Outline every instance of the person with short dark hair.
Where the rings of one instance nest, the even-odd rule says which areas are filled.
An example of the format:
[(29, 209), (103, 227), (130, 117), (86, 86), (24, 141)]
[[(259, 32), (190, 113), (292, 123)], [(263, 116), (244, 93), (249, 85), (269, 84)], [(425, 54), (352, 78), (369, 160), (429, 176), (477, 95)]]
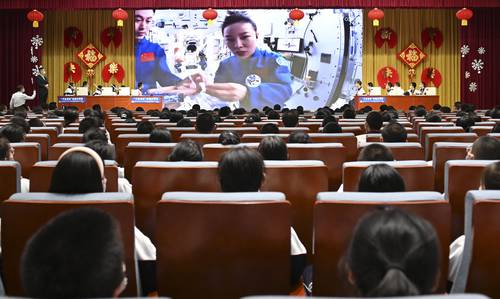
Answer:
[(491, 164), (487, 166), (486, 166), (482, 174), (481, 181), (481, 188), (479, 189), (486, 190), (500, 190), (500, 162), (495, 162)]
[(238, 134), (236, 132), (232, 131), (225, 131), (220, 134), (218, 139), (218, 143), (224, 145), (235, 145), (240, 143), (240, 138)]
[(439, 241), (435, 230), (429, 222), (422, 218), (395, 208), (386, 208), (384, 209), (377, 209), (361, 218), (354, 230), (345, 261), (345, 266), (348, 273), (349, 280), (357, 289), (362, 297), (378, 297), (409, 296), (429, 294), (434, 293), (439, 276), (440, 254)]
[(323, 133), (342, 133), (342, 127), (336, 122), (329, 122), (323, 127), (322, 132)]
[(31, 128), (36, 127), (45, 127), (45, 124), (38, 118), (33, 118), (29, 120), (28, 123)]
[(4, 137), (10, 141), (8, 142), (14, 143), (25, 142), (26, 132), (25, 130), (21, 125), (11, 123), (4, 126), (0, 129), (0, 136)]
[(284, 127), (297, 127), (299, 122), (299, 118), (297, 114), (298, 113), (290, 112), (285, 112), (287, 113), (283, 113), (282, 120)]
[(366, 143), (367, 135), (368, 134), (375, 134), (380, 133), (380, 130), (383, 125), (383, 120), (382, 115), (380, 112), (376, 111), (372, 111), (370, 112), (369, 112), (365, 120), (365, 124), (364, 125), (366, 134), (357, 135), (356, 137), (358, 144), (361, 144)]
[(93, 128), (90, 128), (83, 134), (82, 141), (84, 143), (95, 140), (100, 140), (107, 143), (109, 142), (108, 136), (107, 136), (105, 131), (99, 128), (91, 127)]
[(190, 119), (186, 118), (183, 118), (181, 119), (177, 122), (176, 127), (193, 127), (193, 125)]
[(149, 142), (152, 143), (170, 143), (172, 139), (171, 136), (170, 132), (165, 128), (156, 128), (150, 133)]
[(30, 96), (29, 96), (25, 93), (25, 89), (23, 85), (18, 85), (16, 89), (16, 91), (11, 97), (10, 103), (9, 105), (10, 109), (14, 109), (17, 107), (26, 107), (26, 101), (35, 99), (36, 95), (36, 90), (34, 90), (32, 95)]
[(279, 129), (277, 125), (273, 123), (266, 123), (266, 124), (262, 126), (261, 130), (261, 134), (279, 134)]
[(311, 143), (311, 139), (308, 133), (303, 131), (293, 131), (288, 137), (288, 143), (300, 143), (304, 144)]
[(463, 128), (465, 132), (470, 132), (472, 126), (474, 126), (475, 122), (474, 118), (467, 114), (463, 115), (465, 116), (462, 116), (456, 120), (455, 125)]
[(500, 160), (500, 140), (490, 136), (480, 136), (467, 151), (466, 159), (471, 160)]
[(348, 108), (349, 109), (344, 110), (343, 114), (343, 118), (346, 119), (355, 119), (356, 117), (356, 111), (354, 109)]
[(363, 148), (360, 152), (358, 156), (358, 161), (393, 161), (395, 160), (391, 150), (385, 146), (381, 144), (377, 143), (372, 143)]
[(261, 119), (260, 115), (253, 113), (250, 114), (246, 117), (244, 121), (245, 123), (249, 123), (260, 122), (261, 120)]
[(19, 116), (14, 116), (10, 118), (10, 123), (15, 124), (16, 124), (22, 127), (26, 134), (30, 133), (31, 129), (31, 128), (28, 121), (26, 121), (26, 119)]
[(175, 123), (179, 123), (177, 122), (184, 118), (183, 114), (181, 112), (175, 111), (170, 113), (170, 122)]
[(202, 113), (197, 116), (195, 127), (196, 131), (201, 134), (207, 134), (212, 133), (216, 126), (213, 117), (210, 113)]
[(76, 122), (78, 119), (79, 115), (77, 111), (72, 109), (66, 109), (64, 112), (64, 127), (67, 127), (72, 123)]
[(186, 116), (189, 117), (197, 117), (198, 113), (198, 111), (193, 109), (189, 109), (191, 110), (188, 110)]
[(288, 160), (288, 153), (287, 146), (283, 139), (279, 137), (275, 136), (268, 136), (263, 138), (260, 143), (257, 150), (262, 156), (266, 160)]
[(426, 108), (418, 107), (415, 110), (415, 116), (418, 117), (425, 117), (427, 115), (427, 111), (424, 109)]
[(188, 139), (189, 140), (183, 140), (178, 143), (173, 149), (171, 154), (169, 155), (168, 160), (172, 162), (181, 161), (203, 161), (203, 152), (201, 147), (198, 143)]
[(500, 106), (496, 106), (496, 107), (492, 109), (490, 115), (492, 119), (500, 119)]
[(337, 118), (333, 115), (328, 115), (324, 117), (322, 121), (322, 127), (326, 126), (327, 123), (331, 122), (338, 123), (338, 122)]
[(500, 124), (497, 123), (493, 128), (491, 132), (492, 133), (500, 133)]
[(83, 134), (89, 130), (89, 129), (94, 128), (98, 129), (99, 128), (99, 124), (97, 119), (93, 117), (87, 117), (80, 121), (79, 126), (79, 133)]
[[(0, 161), (15, 161), (15, 151), (14, 147), (12, 147), (8, 139), (0, 135)], [(20, 179), (20, 188), (21, 186), (20, 192), (26, 193), (25, 192), (30, 192), (30, 180), (22, 177)]]
[(391, 123), (384, 127), (382, 131), (382, 136), (383, 142), (406, 142), (407, 140), (407, 132), (405, 127), (399, 123)]
[(360, 177), (358, 185), (358, 192), (405, 192), (405, 183), (403, 179), (396, 169), (386, 164), (375, 164), (371, 165), (363, 171)]
[(451, 108), (447, 106), (442, 106), (440, 109), (441, 112), (444, 113), (451, 113)]
[(147, 120), (143, 120), (136, 124), (138, 134), (149, 134), (155, 129), (154, 124)]
[(426, 115), (425, 120), (426, 118), (426, 122), (441, 122), (442, 120), (438, 113), (437, 113), (433, 111)]
[(440, 110), (442, 106), (439, 104), (434, 104), (432, 108), (434, 111), (440, 111)]
[(267, 114), (268, 119), (271, 120), (279, 120), (281, 118), (279, 113), (277, 111), (273, 110), (269, 110)]

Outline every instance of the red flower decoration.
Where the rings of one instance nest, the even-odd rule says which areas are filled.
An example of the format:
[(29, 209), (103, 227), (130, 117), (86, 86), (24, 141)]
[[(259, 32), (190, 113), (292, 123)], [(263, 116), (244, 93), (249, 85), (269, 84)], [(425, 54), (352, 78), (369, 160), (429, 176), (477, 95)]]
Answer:
[(108, 63), (110, 64), (105, 65), (102, 71), (102, 77), (104, 82), (108, 83), (111, 79), (114, 76), (117, 82), (121, 83), (123, 80), (125, 75), (125, 71), (121, 65), (115, 62)]
[(434, 83), (433, 84), (437, 89), (441, 85), (442, 79), (440, 72), (435, 68), (431, 67), (427, 68), (425, 68), (422, 72), (421, 76), (421, 80), (426, 86), (430, 86), (430, 83)]
[(112, 26), (112, 27), (105, 28), (101, 33), (100, 37), (103, 45), (106, 49), (110, 44), (112, 40), (116, 48), (117, 48), (121, 45), (122, 39), (122, 31), (117, 28)]
[(64, 64), (64, 82), (66, 82), (70, 81), (76, 83), (80, 81), (82, 76), (82, 71), (80, 66), (76, 63), (71, 61)]
[(442, 45), (443, 41), (443, 35), (441, 31), (437, 28), (429, 27), (423, 30), (421, 34), (421, 38), (422, 42), (424, 48), (428, 46), (432, 41), (435, 43), (435, 47), (439, 49)]
[(69, 27), (65, 29), (64, 34), (64, 45), (67, 49), (73, 41), (76, 48), (80, 47), (82, 43), (83, 39), (83, 34), (82, 32), (79, 28), (75, 27)]
[(375, 43), (378, 48), (381, 48), (385, 42), (387, 42), (389, 48), (393, 48), (397, 45), (398, 37), (396, 32), (387, 26), (386, 28), (382, 28), (377, 31), (375, 35)]
[(28, 20), (34, 23), (32, 24), (33, 28), (38, 28), (39, 26), (39, 22), (41, 22), (44, 18), (44, 14), (39, 11), (35, 9), (34, 9), (28, 13), (27, 16)]
[(399, 81), (399, 76), (396, 69), (392, 67), (387, 66), (382, 68), (378, 71), (377, 77), (378, 85), (385, 89), (386, 84), (390, 81), (393, 85), (394, 84)]

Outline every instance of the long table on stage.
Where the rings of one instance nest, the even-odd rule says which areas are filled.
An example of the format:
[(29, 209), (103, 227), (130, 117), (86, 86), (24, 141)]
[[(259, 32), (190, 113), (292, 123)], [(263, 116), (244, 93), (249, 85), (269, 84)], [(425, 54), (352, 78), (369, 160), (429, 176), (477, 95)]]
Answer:
[(114, 107), (123, 107), (130, 110), (134, 110), (139, 106), (144, 108), (144, 110), (157, 109), (161, 110), (163, 107), (163, 96), (59, 96), (58, 99), (59, 104), (63, 106), (75, 106), (82, 110), (89, 108), (96, 104), (99, 104), (103, 110), (109, 110)]
[(384, 104), (388, 106), (392, 106), (398, 110), (403, 110), (407, 111), (410, 106), (424, 105), (427, 110), (431, 110), (434, 104), (439, 104), (439, 96), (355, 96), (354, 101), (356, 109), (360, 109), (366, 106), (370, 106), (374, 109), (378, 110), (380, 106)]

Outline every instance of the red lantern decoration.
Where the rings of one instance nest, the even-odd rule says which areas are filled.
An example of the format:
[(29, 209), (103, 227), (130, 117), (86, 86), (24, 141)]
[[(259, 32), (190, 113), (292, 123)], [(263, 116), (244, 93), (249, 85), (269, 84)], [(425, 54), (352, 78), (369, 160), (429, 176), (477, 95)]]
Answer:
[(208, 25), (212, 25), (215, 19), (217, 19), (218, 15), (217, 11), (211, 8), (208, 8), (208, 9), (204, 11), (202, 15), (204, 19), (205, 19), (208, 21)]
[(458, 11), (457, 10), (456, 16), (460, 21), (461, 19), (461, 25), (463, 26), (467, 26), (468, 24), (468, 20), (472, 18), (473, 14), (473, 13), (470, 9), (464, 8), (463, 8)]
[(44, 14), (39, 11), (35, 9), (26, 14), (29, 21), (33, 22), (33, 28), (38, 28), (39, 26), (39, 22), (41, 22), (44, 18)]
[(296, 8), (292, 10), (291, 10), (289, 14), (289, 18), (294, 21), (294, 25), (298, 25), (298, 23), (305, 15), (303, 11), (297, 8)]
[(119, 27), (123, 27), (123, 21), (127, 19), (128, 17), (128, 13), (124, 10), (120, 8), (117, 9), (112, 12), (112, 16), (116, 21), (117, 19), (117, 26)]
[(384, 12), (381, 10), (377, 8), (373, 8), (375, 9), (370, 10), (368, 14), (368, 18), (372, 20), (373, 20), (373, 26), (377, 27), (380, 24), (379, 21), (384, 18)]

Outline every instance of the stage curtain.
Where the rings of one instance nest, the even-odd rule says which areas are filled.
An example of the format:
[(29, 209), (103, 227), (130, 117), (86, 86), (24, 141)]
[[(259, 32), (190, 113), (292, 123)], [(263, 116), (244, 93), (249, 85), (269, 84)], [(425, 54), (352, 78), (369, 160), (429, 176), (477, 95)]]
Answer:
[[(408, 90), (410, 81), (408, 75), (409, 67), (397, 58), (397, 54), (413, 42), (428, 55), (426, 59), (416, 67), (415, 83), (420, 84), (422, 71), (425, 67), (433, 67), (438, 69), (442, 76), (442, 82), (438, 90), (441, 105), (452, 106), (453, 102), (460, 98), (460, 62), (459, 41), (460, 35), (459, 22), (455, 16), (455, 10), (414, 10), (390, 9), (384, 10), (385, 16), (378, 27), (372, 26), (372, 22), (367, 16), (368, 10), (364, 11), (363, 58), (363, 83), (373, 82), (377, 86), (377, 73), (383, 66), (391, 66), (397, 70), (402, 88)], [(381, 48), (376, 47), (374, 38), (377, 30), (383, 27), (390, 27), (397, 33), (398, 42), (395, 48), (389, 49), (386, 44)], [(433, 42), (424, 49), (421, 40), (421, 31), (428, 27), (435, 27), (440, 29), (443, 34), (443, 45), (437, 50)]]
[[(102, 44), (100, 38), (101, 31), (110, 26), (114, 26), (117, 22), (111, 17), (112, 10), (82, 10), (80, 11), (51, 11), (45, 13), (44, 28), (44, 34), (46, 43), (44, 47), (43, 61), (49, 78), (49, 100), (56, 100), (58, 95), (63, 95), (67, 85), (64, 81), (64, 64), (70, 61), (78, 62), (82, 70), (82, 80), (77, 86), (81, 86), (81, 82), (85, 80), (89, 81), (86, 75), (87, 66), (77, 57), (77, 53), (91, 43), (101, 52), (106, 55), (106, 60), (94, 66), (95, 76), (92, 81), (95, 85), (109, 86), (116, 81), (112, 78), (108, 85), (104, 83), (101, 78), (101, 72), (104, 66), (112, 61), (118, 63), (125, 69), (125, 76), (122, 84), (133, 88), (135, 83), (135, 63), (133, 11), (128, 11), (130, 18), (124, 22), (122, 44), (116, 49), (112, 42), (106, 49)], [(64, 45), (64, 30), (69, 26), (74, 26), (80, 29), (83, 33), (83, 43), (76, 49), (73, 43), (66, 49)], [(95, 90), (94, 85), (90, 89)]]
[[(461, 28), (461, 46), (465, 45), (469, 47), (469, 52), (465, 57), (461, 59), (461, 73), (462, 83), (461, 90), (462, 100), (467, 103), (475, 104), (477, 108), (488, 109), (500, 104), (500, 96), (498, 92), (499, 77), (497, 75), (500, 68), (500, 57), (497, 52), (500, 46), (500, 9), (475, 9), (474, 16), (469, 22), (469, 26)], [(481, 61), (484, 63), (479, 73), (471, 67), (474, 60)], [(477, 88), (474, 92), (470, 88), (472, 83), (476, 83)], [(485, 50), (485, 54), (480, 54), (478, 51), (482, 46)], [(466, 71), (470, 73), (470, 77), (466, 79), (465, 74)]]

